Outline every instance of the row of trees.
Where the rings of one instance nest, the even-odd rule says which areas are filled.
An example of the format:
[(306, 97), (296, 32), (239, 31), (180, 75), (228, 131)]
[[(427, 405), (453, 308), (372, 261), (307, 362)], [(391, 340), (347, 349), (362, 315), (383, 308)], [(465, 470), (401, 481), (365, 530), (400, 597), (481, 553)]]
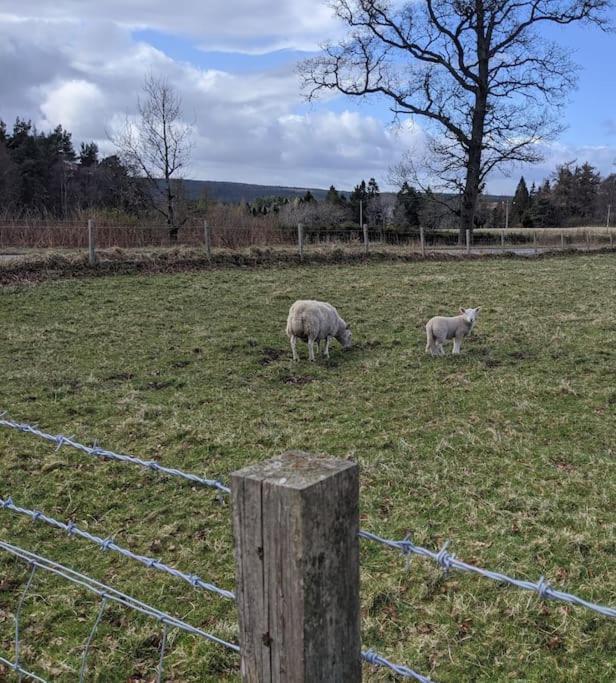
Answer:
[(49, 132), (39, 132), (30, 122), (18, 118), (10, 131), (4, 122), (0, 120), (0, 210), (5, 216), (18, 217), (27, 215), (50, 216), (67, 219), (83, 209), (97, 208), (134, 213), (144, 209), (144, 197), (138, 185), (132, 182), (129, 172), (117, 155), (100, 158), (97, 146), (93, 143), (82, 144), (78, 153), (74, 149), (70, 133), (60, 125)]
[(526, 227), (549, 227), (596, 224), (605, 223), (610, 209), (616, 210), (616, 173), (603, 178), (597, 170), (588, 163), (577, 165), (572, 162), (558, 167), (552, 179), (547, 179), (538, 187), (533, 183), (529, 190), (524, 177), (520, 179), (511, 204), (510, 225)]

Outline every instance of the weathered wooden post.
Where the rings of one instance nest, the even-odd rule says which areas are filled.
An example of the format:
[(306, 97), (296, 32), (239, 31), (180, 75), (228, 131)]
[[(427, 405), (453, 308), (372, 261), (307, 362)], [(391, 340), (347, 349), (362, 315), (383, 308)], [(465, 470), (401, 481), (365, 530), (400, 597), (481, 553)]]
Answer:
[(297, 227), (298, 239), (298, 248), (300, 260), (303, 260), (303, 238), (304, 240), (303, 232), (303, 225), (302, 223), (298, 223)]
[(537, 235), (536, 231), (533, 231), (533, 246), (535, 255), (537, 255), (538, 252), (537, 247)]
[(233, 520), (235, 541), (242, 680), (246, 683), (357, 683), (361, 681), (360, 607), (359, 596), (359, 487), (358, 466), (348, 461), (323, 459), (304, 452), (289, 451), (271, 460), (232, 473)]
[(501, 247), (504, 248), (505, 244), (505, 231), (503, 228), (501, 231)]
[(95, 223), (93, 219), (88, 219), (88, 235), (89, 257), (89, 264), (92, 266), (96, 265), (97, 261), (95, 239)]
[(204, 237), (206, 252), (208, 260), (211, 260), (211, 230), (207, 220), (204, 220)]
[(587, 250), (589, 249), (590, 239), (590, 231), (588, 230), (585, 231), (586, 242), (586, 246)]
[(564, 230), (561, 230), (560, 234), (561, 238), (561, 249), (564, 249), (565, 247), (565, 239)]
[(470, 229), (466, 229), (466, 253), (469, 254), (471, 250)]
[(368, 226), (365, 222), (363, 225), (363, 235), (364, 247), (364, 251), (366, 255), (368, 254), (369, 246), (369, 241)]
[(609, 233), (610, 247), (614, 246), (613, 245), (613, 232), (610, 228)]
[(420, 238), (421, 252), (422, 258), (425, 258), (425, 239), (424, 230), (423, 226), (420, 226)]

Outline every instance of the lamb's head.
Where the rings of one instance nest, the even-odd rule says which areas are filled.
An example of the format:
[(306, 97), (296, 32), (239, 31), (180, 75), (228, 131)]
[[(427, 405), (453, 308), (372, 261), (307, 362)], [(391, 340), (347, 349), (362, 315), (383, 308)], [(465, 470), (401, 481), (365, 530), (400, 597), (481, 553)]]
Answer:
[(460, 308), (460, 313), (463, 317), (465, 321), (471, 325), (471, 327), (474, 326), (479, 314), (481, 307), (475, 308)]
[(339, 332), (337, 336), (338, 341), (339, 341), (344, 349), (350, 349), (352, 345), (352, 333), (350, 327), (346, 323), (342, 323), (339, 329)]

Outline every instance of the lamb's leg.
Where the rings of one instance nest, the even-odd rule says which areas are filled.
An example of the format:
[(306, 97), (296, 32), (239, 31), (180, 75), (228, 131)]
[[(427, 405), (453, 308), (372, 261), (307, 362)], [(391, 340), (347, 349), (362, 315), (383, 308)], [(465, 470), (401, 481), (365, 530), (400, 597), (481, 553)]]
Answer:
[(453, 349), (452, 354), (459, 354), (461, 349), (461, 338), (455, 337), (453, 341)]
[(314, 339), (309, 337), (308, 340), (309, 360), (313, 362), (315, 361), (314, 348)]
[(439, 342), (437, 345), (438, 353), (439, 356), (444, 356), (445, 354), (445, 352), (443, 346), (443, 342)]
[(294, 361), (298, 361), (299, 357), (296, 350), (297, 341), (297, 337), (293, 334), (290, 338), (290, 342)]

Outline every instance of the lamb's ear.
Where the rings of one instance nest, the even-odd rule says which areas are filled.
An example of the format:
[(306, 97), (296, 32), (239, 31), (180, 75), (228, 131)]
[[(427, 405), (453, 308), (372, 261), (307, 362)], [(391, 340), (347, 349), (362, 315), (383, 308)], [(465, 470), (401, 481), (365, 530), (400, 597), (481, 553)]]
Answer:
[(460, 314), (463, 314), (467, 311), (462, 307), (461, 306), (459, 310)]
[(481, 309), (481, 305), (480, 307), (478, 307), (475, 309), (477, 314), (478, 313), (479, 313)]
[(346, 329), (348, 330), (352, 329), (351, 328), (350, 324), (346, 324)]

